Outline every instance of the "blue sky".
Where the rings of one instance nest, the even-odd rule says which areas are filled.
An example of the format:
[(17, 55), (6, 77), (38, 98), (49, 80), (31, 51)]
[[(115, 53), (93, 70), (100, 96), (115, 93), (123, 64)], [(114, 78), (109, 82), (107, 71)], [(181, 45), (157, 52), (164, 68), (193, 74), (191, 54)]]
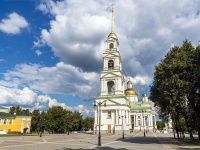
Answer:
[(98, 96), (100, 86), (99, 81), (100, 73), (102, 69), (102, 59), (105, 48), (105, 40), (111, 29), (111, 3), (115, 2), (115, 31), (119, 39), (120, 46), (119, 50), (122, 57), (123, 65), (123, 71), (126, 81), (130, 78), (133, 83), (133, 87), (138, 91), (140, 100), (143, 92), (149, 94), (149, 86), (153, 80), (154, 66), (157, 65), (171, 47), (175, 45), (181, 45), (183, 40), (188, 39), (196, 46), (200, 38), (199, 28), (200, 24), (200, 1), (196, 0), (191, 1), (189, 0), (153, 0), (155, 1), (143, 0), (137, 1), (127, 0), (126, 3), (122, 0), (106, 1), (108, 0), (62, 0), (58, 1), (46, 0), (1, 0), (0, 3), (0, 91), (0, 106), (14, 106), (19, 105), (26, 108), (45, 110), (54, 105), (60, 105), (68, 109), (79, 111), (85, 116), (90, 116), (92, 113), (92, 106), (94, 98)]

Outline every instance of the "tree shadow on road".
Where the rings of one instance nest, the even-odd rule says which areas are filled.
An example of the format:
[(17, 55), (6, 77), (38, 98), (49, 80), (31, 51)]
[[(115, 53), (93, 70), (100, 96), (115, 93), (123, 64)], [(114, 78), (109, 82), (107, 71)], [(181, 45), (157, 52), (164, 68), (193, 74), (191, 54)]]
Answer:
[[(74, 149), (74, 148), (65, 148), (61, 150), (87, 150), (87, 149), (95, 149), (95, 150), (129, 150), (124, 148), (119, 148), (119, 149), (116, 149), (116, 148), (111, 148), (112, 147), (102, 146), (102, 147), (98, 147), (98, 146), (93, 148), (82, 148), (80, 149), (79, 147), (78, 149)], [(58, 149), (55, 149), (55, 150), (58, 150)], [(59, 150), (60, 150), (60, 149)]]
[[(196, 150), (200, 150), (200, 146), (199, 148), (196, 148), (197, 147), (199, 146), (195, 145), (181, 141), (180, 141), (177, 139), (175, 139), (171, 137), (160, 137), (148, 136), (148, 135), (147, 133), (146, 137), (140, 136), (142, 137), (129, 137), (131, 136), (125, 137), (124, 141), (122, 138), (117, 139), (118, 141), (122, 141), (131, 143), (140, 144), (162, 144), (178, 146), (177, 150), (182, 149), (180, 150), (185, 149)], [(194, 146), (195, 148), (193, 148)], [(188, 148), (185, 148), (186, 147)]]

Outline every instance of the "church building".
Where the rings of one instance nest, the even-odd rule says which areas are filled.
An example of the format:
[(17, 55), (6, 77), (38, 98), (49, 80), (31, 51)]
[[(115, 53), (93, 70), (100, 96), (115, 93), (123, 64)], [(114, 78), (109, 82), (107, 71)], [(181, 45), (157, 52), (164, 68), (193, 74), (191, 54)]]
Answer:
[[(103, 69), (101, 73), (100, 82), (100, 95), (96, 99), (94, 106), (94, 133), (98, 133), (100, 128), (101, 133), (111, 133), (113, 134), (122, 133), (122, 129), (126, 134), (126, 132), (139, 131), (152, 131), (156, 129), (156, 120), (155, 113), (152, 109), (149, 102), (147, 94), (144, 93), (142, 96), (142, 102), (138, 102), (138, 95), (136, 91), (132, 87), (132, 83), (130, 80), (126, 82), (122, 72), (122, 60), (119, 51), (119, 41), (117, 36), (114, 30), (114, 9), (112, 8), (111, 32), (108, 36), (106, 42), (106, 48), (103, 54)], [(125, 84), (127, 88), (125, 90)]]

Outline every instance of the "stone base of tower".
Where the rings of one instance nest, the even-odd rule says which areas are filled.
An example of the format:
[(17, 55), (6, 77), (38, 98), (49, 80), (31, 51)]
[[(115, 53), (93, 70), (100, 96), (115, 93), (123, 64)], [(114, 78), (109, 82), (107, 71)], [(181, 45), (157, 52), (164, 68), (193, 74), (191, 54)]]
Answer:
[[(124, 133), (128, 133), (132, 132), (131, 127), (130, 129), (131, 125), (127, 125), (121, 126), (123, 125), (119, 125), (115, 124), (117, 125), (111, 124), (113, 125), (109, 125), (105, 124), (107, 125), (100, 125), (100, 132), (103, 134), (121, 134), (124, 129)], [(100, 133), (99, 132), (99, 125), (95, 124), (97, 125), (94, 125), (94, 129), (93, 133), (96, 134)]]
[[(156, 132), (156, 128), (155, 128), (151, 126), (147, 127), (141, 126), (134, 127), (132, 130), (131, 125), (127, 125), (121, 126), (123, 125), (119, 125), (115, 124), (117, 125), (112, 125), (110, 130), (110, 126), (109, 128), (108, 125), (100, 125), (100, 130), (101, 134), (122, 134), (122, 133), (124, 129), (124, 134), (129, 134), (134, 132), (138, 132), (139, 131), (144, 132), (145, 129), (145, 132)], [(99, 125), (95, 124), (97, 125), (94, 125), (94, 129), (93, 134), (99, 134)]]
[(157, 129), (151, 126), (145, 126), (147, 127), (141, 126), (137, 126), (133, 128), (133, 132), (136, 131), (144, 131), (144, 130), (148, 132), (155, 132), (156, 130)]

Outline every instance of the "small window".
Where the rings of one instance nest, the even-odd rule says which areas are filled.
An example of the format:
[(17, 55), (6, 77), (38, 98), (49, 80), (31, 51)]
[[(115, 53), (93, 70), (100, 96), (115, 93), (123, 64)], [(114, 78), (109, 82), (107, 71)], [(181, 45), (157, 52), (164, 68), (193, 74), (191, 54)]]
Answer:
[(10, 119), (9, 124), (12, 124), (12, 119)]
[(7, 119), (4, 119), (4, 124), (7, 124)]
[(108, 111), (108, 118), (111, 118), (111, 111)]
[(109, 47), (110, 51), (114, 46), (114, 44), (112, 43), (110, 43)]

